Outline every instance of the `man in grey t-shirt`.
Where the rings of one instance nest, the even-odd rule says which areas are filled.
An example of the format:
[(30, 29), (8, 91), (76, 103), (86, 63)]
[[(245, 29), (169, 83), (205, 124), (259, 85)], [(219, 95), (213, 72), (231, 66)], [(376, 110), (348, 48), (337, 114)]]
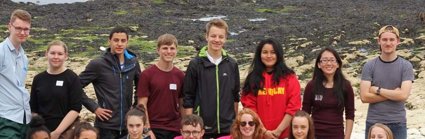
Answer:
[(366, 123), (366, 139), (370, 127), (376, 123), (382, 123), (388, 126), (394, 134), (395, 139), (407, 139), (406, 116), (406, 112), (404, 106), (405, 102), (410, 94), (414, 77), (412, 64), (408, 61), (397, 55), (396, 49), (400, 42), (399, 33), (398, 29), (390, 25), (388, 25), (381, 28), (378, 35), (378, 43), (380, 46), (381, 55), (367, 62), (363, 67), (360, 86), (360, 95), (363, 103), (370, 103)]

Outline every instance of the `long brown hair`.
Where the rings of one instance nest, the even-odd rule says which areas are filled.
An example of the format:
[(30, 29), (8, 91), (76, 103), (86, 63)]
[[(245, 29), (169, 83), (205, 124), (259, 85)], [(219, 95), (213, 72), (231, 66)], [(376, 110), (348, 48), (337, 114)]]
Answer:
[(241, 139), (242, 137), (240, 130), (241, 119), (242, 115), (247, 114), (248, 114), (252, 116), (256, 127), (255, 128), (253, 136), (254, 139), (259, 139), (263, 138), (263, 136), (266, 130), (260, 120), (259, 116), (253, 110), (246, 108), (242, 109), (244, 110), (239, 111), (239, 112), (235, 120), (232, 125), (231, 129), (231, 133), (232, 139)]
[[(308, 113), (302, 110), (300, 110), (296, 112), (293, 118), (298, 117), (305, 117), (308, 121), (309, 128), (308, 130), (307, 139), (314, 139), (315, 137), (315, 132), (313, 120)], [(291, 122), (290, 126), (291, 132), (289, 136), (289, 139), (295, 139), (295, 138), (292, 132), (292, 119)]]

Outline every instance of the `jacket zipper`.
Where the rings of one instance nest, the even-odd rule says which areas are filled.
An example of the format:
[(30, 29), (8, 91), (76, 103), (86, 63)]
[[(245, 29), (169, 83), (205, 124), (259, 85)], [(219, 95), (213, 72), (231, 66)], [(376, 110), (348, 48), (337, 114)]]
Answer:
[(216, 111), (217, 115), (216, 114), (217, 118), (217, 125), (218, 133), (219, 135), (221, 131), (220, 128), (220, 117), (219, 119), (220, 115), (219, 113), (220, 111), (220, 106), (219, 101), (220, 103), (219, 94), (220, 90), (219, 85), (219, 69), (217, 64), (216, 66), (216, 89), (217, 87), (216, 94), (217, 99), (216, 97), (217, 107)]
[(122, 92), (123, 86), (122, 88), (123, 84), (122, 78), (122, 74), (120, 71), (120, 101), (121, 99), (120, 104), (120, 136), (122, 131), (123, 116), (122, 104), (123, 102), (122, 96)]
[(123, 86), (122, 75), (121, 62), (120, 64), (119, 59), (114, 59), (118, 61), (118, 69), (119, 75), (120, 91), (120, 131), (119, 133), (121, 136), (122, 132), (123, 116), (123, 96), (122, 98), (123, 94)]

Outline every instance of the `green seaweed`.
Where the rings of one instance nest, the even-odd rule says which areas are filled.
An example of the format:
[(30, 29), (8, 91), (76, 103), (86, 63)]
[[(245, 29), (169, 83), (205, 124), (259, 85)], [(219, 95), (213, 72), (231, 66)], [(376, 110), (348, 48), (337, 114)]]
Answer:
[(178, 46), (177, 50), (178, 48), (177, 56), (175, 57), (179, 58), (184, 57), (191, 56), (196, 54), (196, 51), (194, 47), (192, 46)]
[(118, 11), (114, 11), (113, 14), (118, 15), (124, 15), (128, 14), (128, 11), (122, 10), (116, 10)]
[(164, 0), (153, 0), (152, 2), (155, 4), (161, 4), (165, 3)]
[(134, 37), (129, 40), (129, 45), (128, 43), (129, 48), (134, 49), (132, 50), (137, 50), (147, 52), (154, 52), (156, 49), (156, 42), (154, 41), (148, 41), (143, 39), (139, 37)]
[(277, 8), (273, 9), (269, 8), (259, 8), (255, 9), (256, 12), (265, 13), (289, 13), (297, 10), (297, 7), (295, 6), (285, 6), (282, 8)]

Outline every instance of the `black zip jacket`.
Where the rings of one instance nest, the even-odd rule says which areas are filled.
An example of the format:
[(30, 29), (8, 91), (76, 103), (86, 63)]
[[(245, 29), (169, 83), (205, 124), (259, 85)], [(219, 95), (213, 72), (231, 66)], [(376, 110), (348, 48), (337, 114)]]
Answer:
[(204, 120), (206, 134), (217, 134), (230, 133), (230, 128), (236, 115), (234, 107), (234, 103), (240, 101), (239, 91), (240, 89), (240, 82), (238, 66), (235, 60), (228, 56), (223, 49), (222, 61), (217, 65), (210, 62), (206, 54), (206, 46), (200, 52), (197, 57), (191, 60), (187, 69), (184, 80), (183, 89), (184, 98), (183, 107), (186, 108), (194, 108), (194, 113), (198, 113)]
[[(99, 107), (112, 110), (112, 118), (106, 121), (102, 121), (96, 116), (95, 127), (123, 131), (121, 130), (126, 130), (125, 121), (125, 115), (132, 105), (133, 98), (136, 98), (135, 94), (139, 77), (141, 70), (136, 55), (127, 49), (124, 55), (125, 59), (124, 68), (121, 69), (119, 62), (118, 57), (111, 53), (109, 47), (103, 56), (90, 61), (85, 70), (80, 75), (81, 83), (84, 87), (91, 83), (92, 83), (96, 94), (97, 102), (87, 97), (87, 96), (84, 92), (82, 104), (89, 110), (94, 113), (97, 108)], [(133, 86), (135, 87), (133, 92)], [(137, 102), (133, 103), (137, 105)]]

